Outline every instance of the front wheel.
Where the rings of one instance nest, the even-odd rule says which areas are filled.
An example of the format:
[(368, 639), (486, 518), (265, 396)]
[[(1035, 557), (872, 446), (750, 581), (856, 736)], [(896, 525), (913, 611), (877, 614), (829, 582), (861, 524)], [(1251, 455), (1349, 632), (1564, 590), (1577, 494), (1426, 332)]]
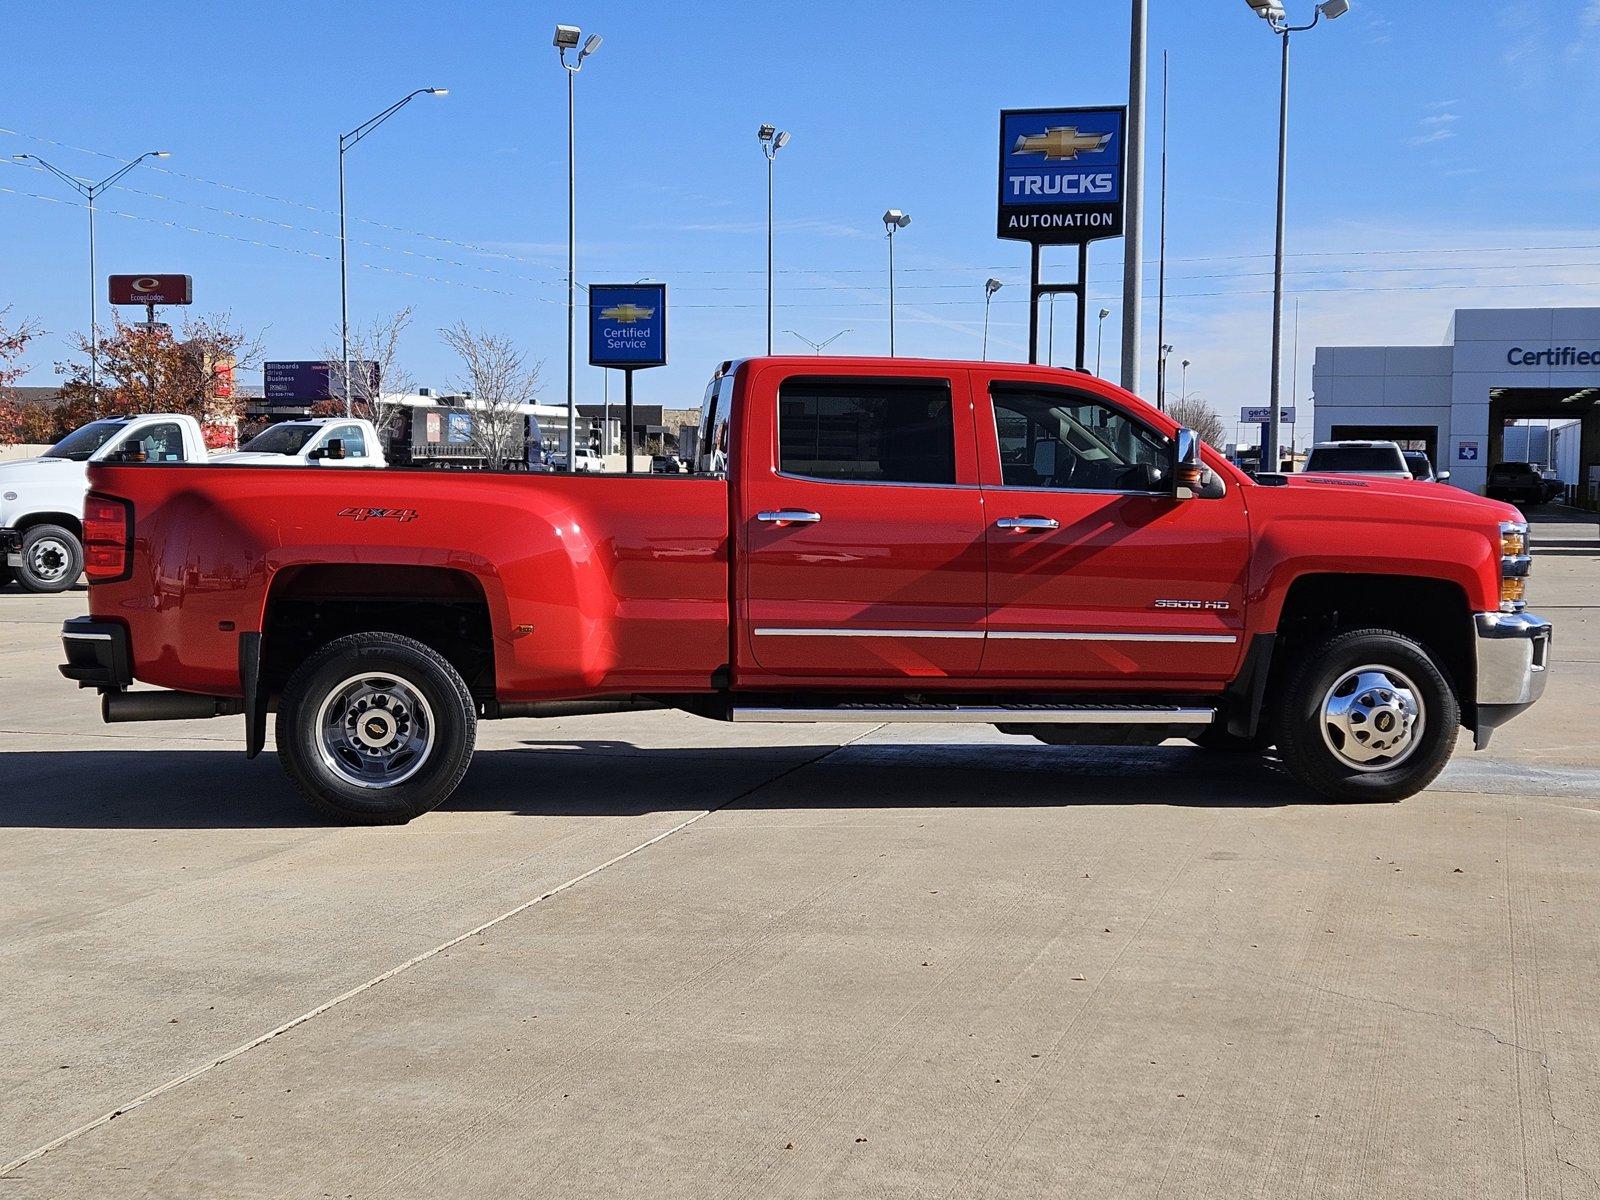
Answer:
[(442, 803), (456, 789), (472, 758), (476, 728), (476, 706), (462, 677), (448, 661), (425, 644), (396, 634), (364, 633), (338, 638), (302, 664), (289, 680), (280, 699), (276, 727), (277, 747), (291, 781), (312, 804), (341, 822), (353, 824), (402, 824)]
[(17, 581), (23, 590), (32, 593), (57, 593), (66, 591), (78, 580), (83, 570), (83, 552), (78, 537), (70, 530), (57, 525), (41, 524), (28, 528), (22, 536), (20, 564), (16, 569)]
[(1459, 705), (1450, 683), (1423, 645), (1394, 632), (1376, 628), (1338, 633), (1309, 649), (1294, 672), (1280, 705), (1277, 743), (1285, 765), (1302, 783), (1325, 796), (1338, 801), (1396, 801), (1422, 791), (1440, 774), (1454, 749), (1460, 718)]

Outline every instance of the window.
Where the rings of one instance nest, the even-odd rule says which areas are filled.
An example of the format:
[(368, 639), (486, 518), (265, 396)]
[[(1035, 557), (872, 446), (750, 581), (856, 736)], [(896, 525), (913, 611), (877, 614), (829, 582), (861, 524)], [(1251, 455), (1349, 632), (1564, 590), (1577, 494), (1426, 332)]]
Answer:
[(815, 478), (859, 482), (890, 482), (920, 484), (955, 484), (954, 416), (948, 381), (840, 380), (794, 378), (782, 384), (779, 397), (779, 459), (783, 473)]
[(1006, 486), (1087, 490), (1166, 492), (1171, 451), (1169, 441), (1118, 410), (1079, 393), (1053, 389), (1019, 389), (997, 386), (992, 393), (1003, 482)]
[(181, 427), (177, 423), (165, 422), (143, 428), (136, 437), (131, 437), (118, 447), (118, 452), (142, 450), (149, 462), (183, 462), (184, 456)]
[(241, 448), (242, 452), (291, 455), (297, 454), (318, 431), (318, 426), (292, 423), (280, 423), (270, 427), (253, 438)]
[(68, 459), (74, 461), (85, 461), (111, 438), (123, 429), (127, 422), (121, 418), (91, 422), (70, 434), (50, 448), (43, 457)]
[(1369, 447), (1349, 446), (1314, 447), (1306, 461), (1305, 472), (1352, 473), (1399, 473), (1406, 470), (1404, 459), (1396, 446), (1390, 445)]
[(726, 474), (729, 454), (730, 428), (734, 382), (734, 373), (725, 366), (709, 383), (704, 397), (694, 466), (697, 473), (721, 476)]
[(365, 457), (367, 452), (363, 433), (359, 426), (349, 425), (335, 428), (329, 436), (329, 440), (336, 438), (341, 440), (346, 457), (354, 458), (359, 457)]

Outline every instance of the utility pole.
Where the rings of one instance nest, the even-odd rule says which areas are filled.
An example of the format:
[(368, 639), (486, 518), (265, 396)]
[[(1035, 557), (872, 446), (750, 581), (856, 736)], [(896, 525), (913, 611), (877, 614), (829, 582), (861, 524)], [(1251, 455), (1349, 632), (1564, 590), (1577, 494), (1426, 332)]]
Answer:
[(1125, 203), (1122, 358), (1120, 380), (1124, 389), (1138, 394), (1140, 383), (1141, 331), (1141, 282), (1143, 235), (1142, 224), (1145, 73), (1147, 0), (1131, 0), (1130, 54), (1126, 168), (1124, 177)]

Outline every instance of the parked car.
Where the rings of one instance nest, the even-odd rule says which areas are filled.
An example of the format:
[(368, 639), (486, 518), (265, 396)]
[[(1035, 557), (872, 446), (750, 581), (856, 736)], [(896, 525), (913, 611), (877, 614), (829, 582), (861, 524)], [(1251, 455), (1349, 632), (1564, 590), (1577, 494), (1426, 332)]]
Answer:
[(349, 823), (403, 822), (444, 802), (466, 773), (479, 720), (668, 707), (733, 722), (982, 723), (1054, 744), (1150, 744), (1185, 736), (1210, 749), (1256, 752), (1271, 743), (1307, 790), (1339, 800), (1398, 800), (1430, 784), (1466, 726), (1478, 744), (1541, 695), (1549, 666), (1551, 624), (1526, 612), (1527, 526), (1510, 506), (1467, 493), (1370, 477), (1246, 476), (1159, 410), (1089, 373), (1018, 364), (802, 357), (724, 363), (705, 394), (698, 470), (671, 481), (514, 473), (370, 472), (359, 484), (322, 472), (95, 464), (89, 473), (89, 614), (66, 623), (64, 675), (99, 692), (109, 722), (244, 715), (247, 753), (260, 752), (274, 710), (279, 761), (308, 800)]
[(276, 423), (259, 433), (236, 452), (215, 456), (215, 461), (232, 465), (284, 467), (385, 467), (386, 461), (379, 435), (370, 421), (351, 418), (317, 418)]
[(1411, 479), (1413, 475), (1398, 445), (1391, 441), (1361, 441), (1348, 440), (1316, 443), (1308, 456), (1303, 473), (1353, 475), (1397, 479)]
[(72, 432), (39, 457), (0, 464), (0, 588), (15, 580), (24, 591), (42, 593), (63, 592), (77, 582), (83, 571), (82, 517), (88, 465), (117, 456), (149, 462), (204, 462), (208, 458), (202, 431), (196, 419), (180, 414), (161, 413), (96, 420)]
[(1491, 498), (1520, 506), (1530, 506), (1544, 502), (1548, 496), (1545, 482), (1537, 467), (1528, 462), (1501, 462), (1491, 465), (1488, 472), (1485, 494)]
[(1566, 491), (1566, 486), (1553, 469), (1540, 472), (1544, 483), (1544, 501), (1548, 503), (1563, 499)]
[(683, 470), (683, 465), (676, 455), (656, 455), (651, 458), (650, 473), (655, 474), (681, 474)]
[(1424, 482), (1447, 482), (1452, 474), (1448, 470), (1435, 473), (1428, 455), (1423, 451), (1403, 450), (1402, 455), (1407, 468), (1414, 479)]

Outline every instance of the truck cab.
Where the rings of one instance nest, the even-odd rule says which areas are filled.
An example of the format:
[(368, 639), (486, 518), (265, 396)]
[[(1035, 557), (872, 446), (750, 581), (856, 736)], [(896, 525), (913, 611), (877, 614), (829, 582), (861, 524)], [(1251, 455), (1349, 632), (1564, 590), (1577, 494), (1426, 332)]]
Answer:
[(333, 468), (382, 467), (387, 466), (378, 432), (369, 420), (351, 418), (314, 418), (276, 423), (259, 433), (236, 452), (216, 456), (215, 461), (237, 465), (281, 467), (312, 466)]
[(157, 463), (202, 463), (208, 460), (202, 429), (194, 418), (183, 414), (157, 413), (94, 420), (69, 434), (38, 457), (0, 464), (0, 588), (13, 580), (25, 591), (38, 593), (61, 592), (75, 584), (83, 572), (82, 516), (89, 465), (109, 461)]

